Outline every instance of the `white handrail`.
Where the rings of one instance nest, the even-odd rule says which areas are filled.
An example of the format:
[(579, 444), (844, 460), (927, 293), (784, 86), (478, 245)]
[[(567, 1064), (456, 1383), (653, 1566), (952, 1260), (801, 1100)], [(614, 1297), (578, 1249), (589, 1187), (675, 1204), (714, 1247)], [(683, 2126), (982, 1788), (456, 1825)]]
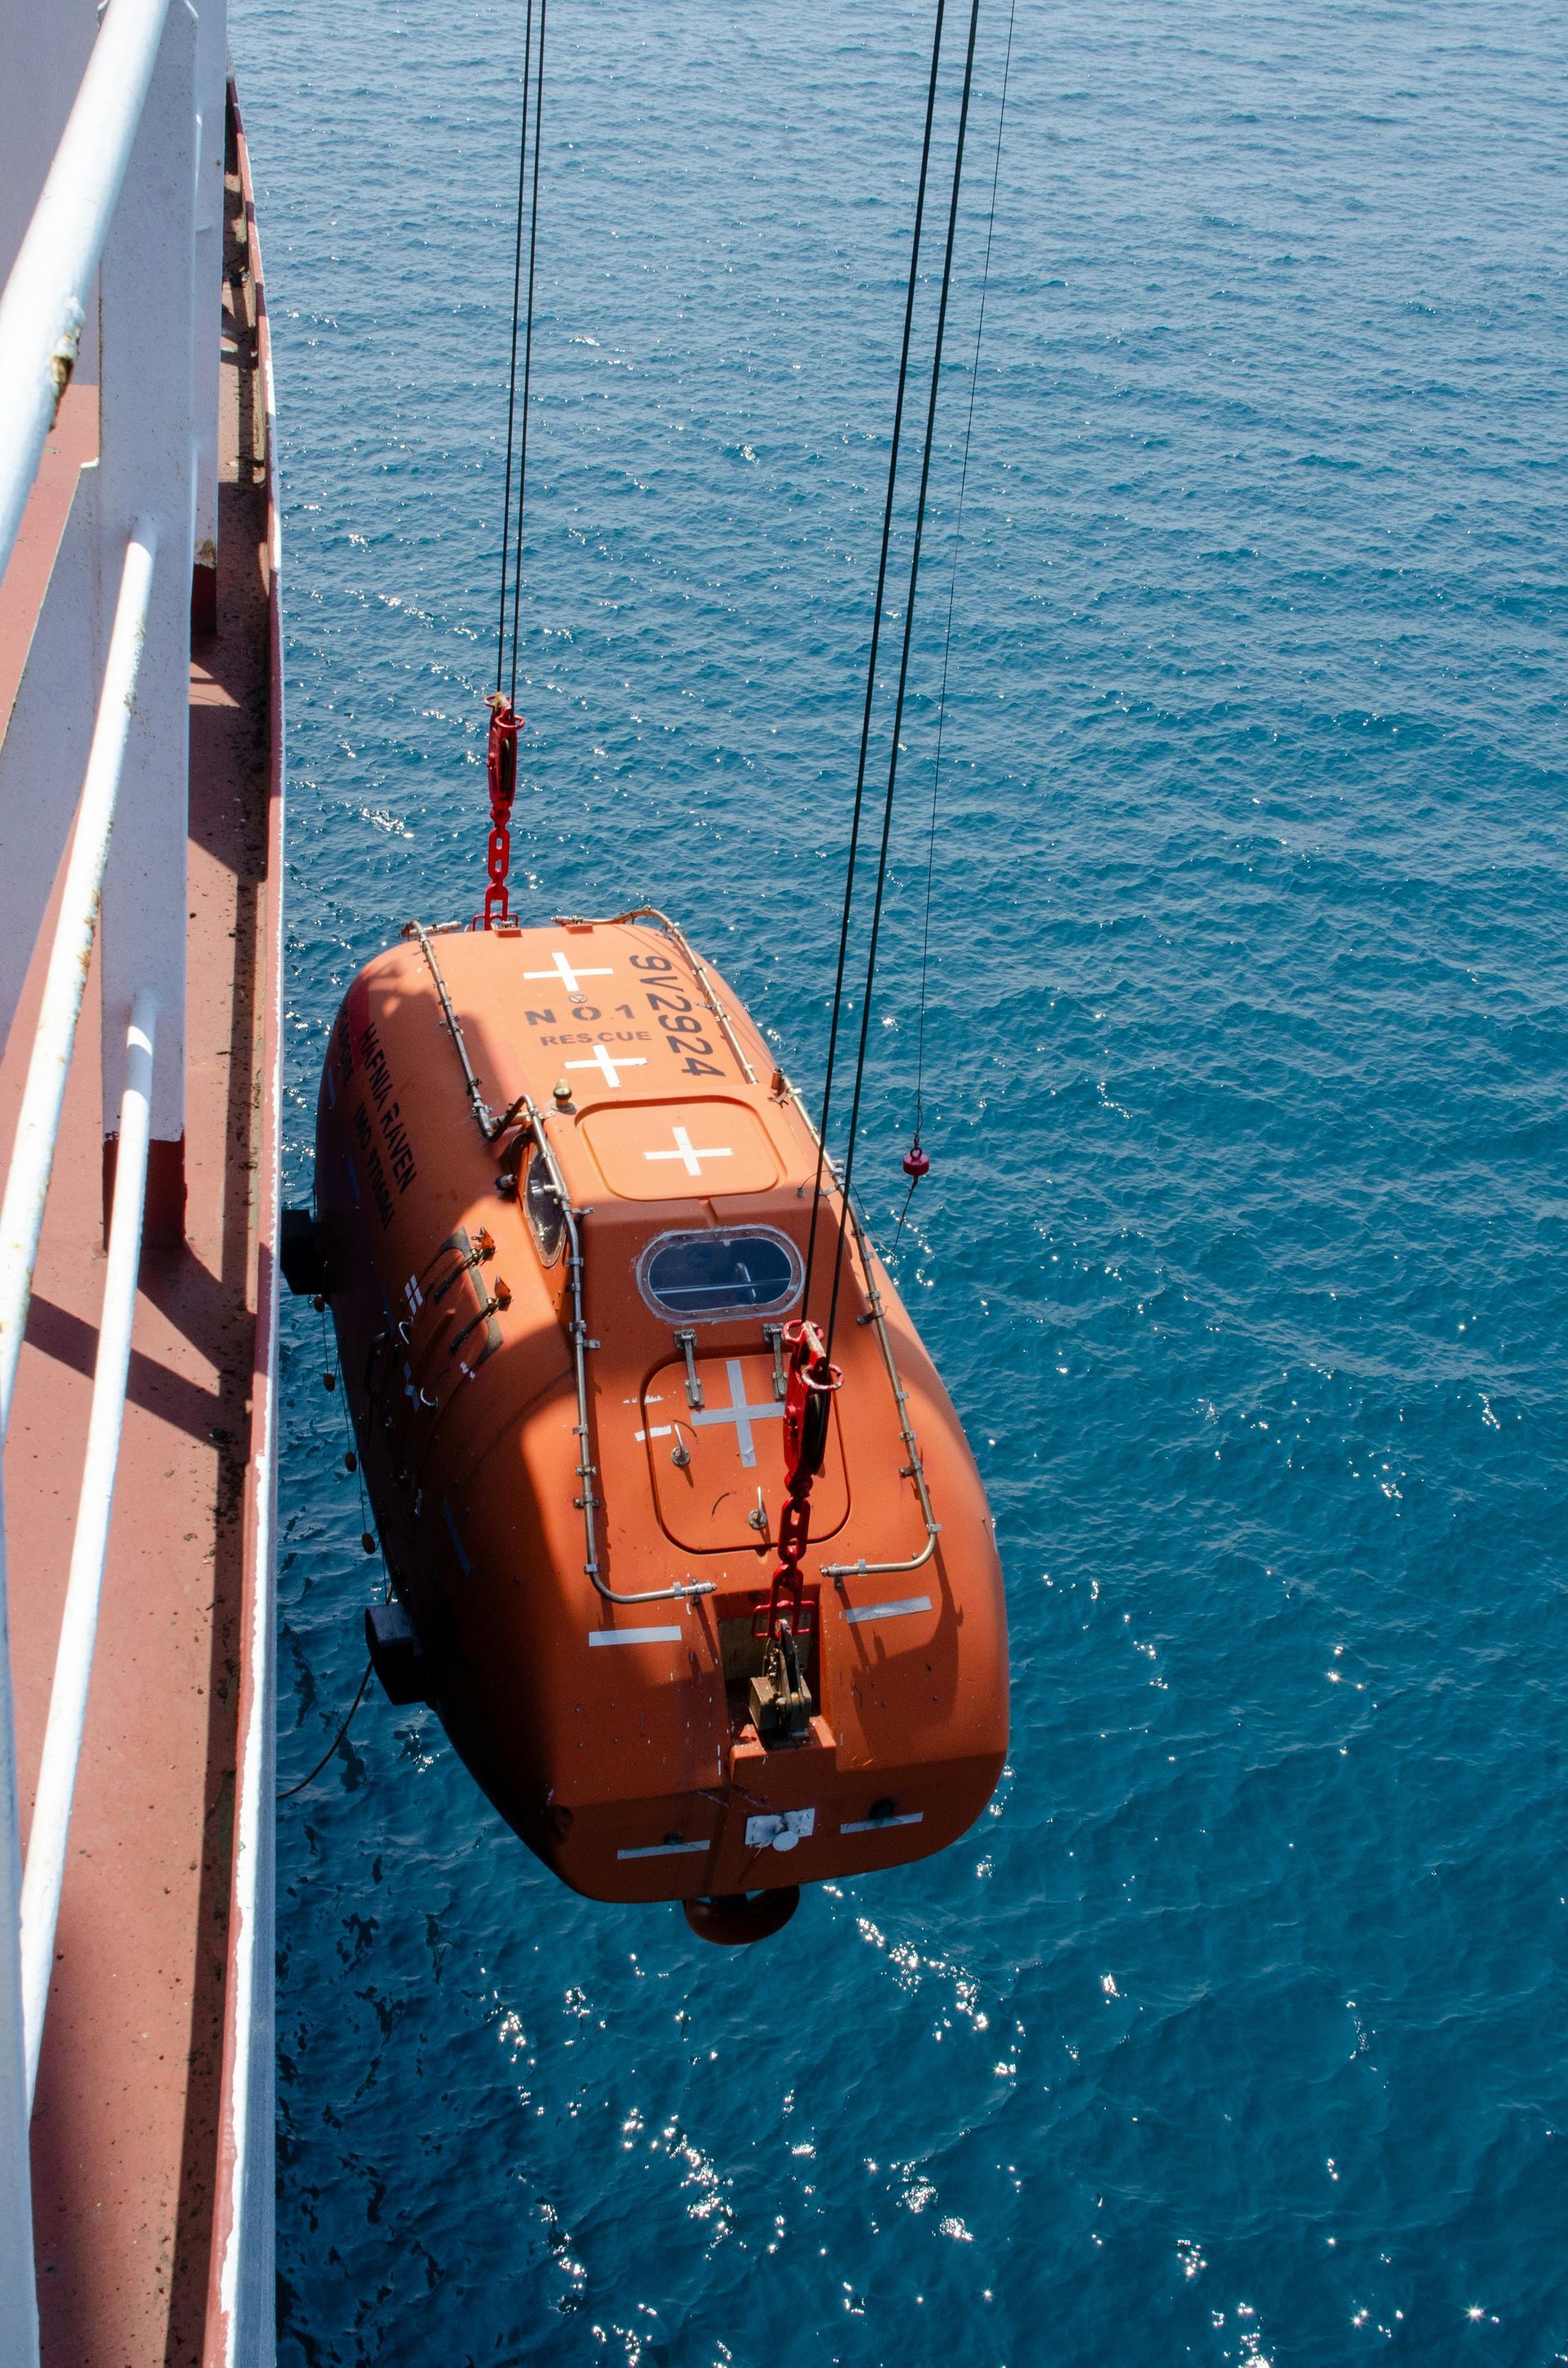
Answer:
[(0, 1487), (0, 2357), (9, 2368), (38, 2368), (39, 2335), (30, 2181), (28, 2100), (21, 2009), (17, 1907), (19, 1888), (18, 1806), (14, 1751), (9, 1640), (6, 1617), (4, 1497)]
[(141, 663), (156, 550), (156, 529), (142, 519), (130, 538), (72, 848), (0, 1218), (0, 1444), (5, 1440), (28, 1312), (67, 1076), (85, 991)]
[(69, 1577), (21, 1891), (21, 1974), (28, 2111), (33, 2101), (53, 1956), (74, 1793), (83, 1741), (125, 1406), (142, 1238), (156, 1011), (155, 999), (146, 992), (138, 996), (128, 1032), (126, 1085), (121, 1103), (113, 1202), (86, 1449)]
[(61, 142), (0, 302), (0, 576), (5, 573), (47, 437), (74, 364), (90, 293), (142, 115), (170, 0), (110, 0)]
[[(85, 1463), (26, 1873), (20, 1863), (3, 1511), (0, 1508), (0, 2368), (38, 2368), (39, 2340), (28, 2139), (90, 1680), (126, 1399), (152, 1130), (176, 1143), (183, 1134), (188, 617), (192, 462), (192, 318), (215, 341), (222, 148), (221, 7), (203, 0), (201, 24), (185, 0), (107, 0), (85, 74), (0, 301), (0, 578), (6, 575), (93, 305), (102, 331), (98, 468), (78, 489), (0, 753), (8, 807), (4, 913), (11, 950), (34, 946), (68, 827), (74, 829), (0, 1221), (0, 1443), (11, 1411), (70, 1064), (94, 953), (114, 1024), (103, 1036), (107, 1121), (119, 1109), (118, 1168)], [(118, 598), (84, 775), (77, 704), (97, 672), (101, 607), (119, 571)], [(19, 981), (10, 962), (0, 1025), (10, 1026)], [(205, 108), (206, 198), (199, 204), (198, 146)], [(152, 1106), (153, 1018), (163, 1042)], [(204, 406), (214, 391), (210, 369), (199, 383)], [(74, 32), (56, 53), (77, 55)]]

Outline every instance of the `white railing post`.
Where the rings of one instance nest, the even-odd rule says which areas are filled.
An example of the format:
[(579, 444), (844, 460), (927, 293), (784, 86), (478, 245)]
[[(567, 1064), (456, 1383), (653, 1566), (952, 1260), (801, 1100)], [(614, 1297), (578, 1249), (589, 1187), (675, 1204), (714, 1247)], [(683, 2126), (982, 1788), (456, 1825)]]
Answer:
[(126, 549), (113, 629), (17, 1123), (0, 1211), (0, 1449), (4, 1445), (29, 1307), (32, 1283), (69, 1071), (95, 939), (101, 896), (138, 680), (156, 556), (156, 530), (142, 519)]
[(37, 2368), (40, 2354), (29, 2164), (28, 2086), (25, 2068), (19, 1945), (19, 1827), (6, 1594), (3, 1491), (0, 1487), (0, 2360), (16, 2368)]
[(125, 1087), (119, 1116), (119, 1144), (86, 1447), (65, 1600), (20, 1898), (22, 1992), (28, 2112), (36, 2090), (40, 2053), (52, 1966), (71, 1814), (84, 1735), (121, 1439), (141, 1258), (154, 1058), (156, 1000), (144, 993), (136, 1001), (127, 1038)]
[(219, 410), (222, 354), (227, 74), (226, 9), (223, 0), (199, 0), (197, 47), (197, 102), (200, 121), (196, 211), (193, 410), (196, 482), (191, 612), (193, 629), (205, 633), (216, 632), (219, 520)]
[(80, 472), (8, 721), (0, 715), (0, 1047), (8, 1041), (73, 824), (72, 791), (82, 780), (94, 728), (94, 692), (102, 677), (107, 601), (113, 598), (113, 583), (101, 581), (97, 525), (97, 465), (89, 461)]
[[(196, 18), (187, 0), (171, 1), (101, 268), (101, 387), (100, 533), (119, 548), (145, 514), (170, 557), (192, 549), (194, 480), (192, 451), (193, 259), (197, 176)], [(153, 1085), (146, 1223), (148, 1241), (166, 1246), (183, 1239), (190, 586), (182, 565), (155, 571), (148, 613), (137, 703), (128, 739), (121, 795), (105, 884), (99, 943), (106, 1182), (125, 1079), (126, 1020), (135, 996), (143, 986), (155, 996), (161, 1052)]]

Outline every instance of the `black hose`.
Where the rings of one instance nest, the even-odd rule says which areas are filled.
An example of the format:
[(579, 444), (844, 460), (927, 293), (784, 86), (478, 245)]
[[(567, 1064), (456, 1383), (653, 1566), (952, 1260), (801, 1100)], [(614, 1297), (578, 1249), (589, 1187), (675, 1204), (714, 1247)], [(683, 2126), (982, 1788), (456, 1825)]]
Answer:
[(347, 1712), (327, 1749), (306, 1777), (275, 1796), (279, 1805), (308, 1787), (323, 1770), (346, 1737), (367, 1689), (372, 1671), (372, 1664), (369, 1659), (360, 1683)]

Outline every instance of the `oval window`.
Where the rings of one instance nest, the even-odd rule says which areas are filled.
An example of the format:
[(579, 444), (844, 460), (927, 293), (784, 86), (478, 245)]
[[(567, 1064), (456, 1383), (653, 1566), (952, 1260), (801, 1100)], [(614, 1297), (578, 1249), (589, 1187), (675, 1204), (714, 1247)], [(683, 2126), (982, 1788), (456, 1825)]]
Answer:
[(551, 1181), (546, 1161), (536, 1153), (528, 1163), (524, 1188), (525, 1207), (543, 1259), (548, 1267), (559, 1256), (565, 1227), (564, 1211)]
[(786, 1236), (771, 1230), (714, 1231), (664, 1234), (646, 1247), (639, 1262), (638, 1280), (645, 1300), (658, 1313), (684, 1319), (710, 1319), (783, 1308), (797, 1297), (803, 1277), (799, 1252)]

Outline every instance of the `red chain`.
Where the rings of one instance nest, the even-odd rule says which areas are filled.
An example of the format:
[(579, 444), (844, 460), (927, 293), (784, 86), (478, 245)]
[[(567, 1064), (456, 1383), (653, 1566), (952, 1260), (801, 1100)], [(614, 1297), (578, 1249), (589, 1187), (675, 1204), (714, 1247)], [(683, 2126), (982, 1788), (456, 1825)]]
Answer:
[(488, 928), (510, 917), (507, 885), (510, 852), (509, 823), (517, 784), (517, 739), (525, 720), (514, 712), (510, 700), (499, 692), (490, 695), (491, 718), (487, 751), (487, 778), (490, 799), (491, 825), (487, 852), (488, 882), (481, 928)]
[(784, 1416), (788, 1500), (780, 1517), (778, 1565), (774, 1573), (767, 1605), (754, 1623), (755, 1634), (771, 1640), (785, 1632), (798, 1638), (810, 1632), (812, 1622), (804, 1600), (801, 1566), (809, 1539), (811, 1491), (824, 1462), (831, 1396), (842, 1384), (842, 1369), (829, 1363), (822, 1334), (815, 1325), (802, 1321), (787, 1326), (783, 1341), (790, 1353)]

